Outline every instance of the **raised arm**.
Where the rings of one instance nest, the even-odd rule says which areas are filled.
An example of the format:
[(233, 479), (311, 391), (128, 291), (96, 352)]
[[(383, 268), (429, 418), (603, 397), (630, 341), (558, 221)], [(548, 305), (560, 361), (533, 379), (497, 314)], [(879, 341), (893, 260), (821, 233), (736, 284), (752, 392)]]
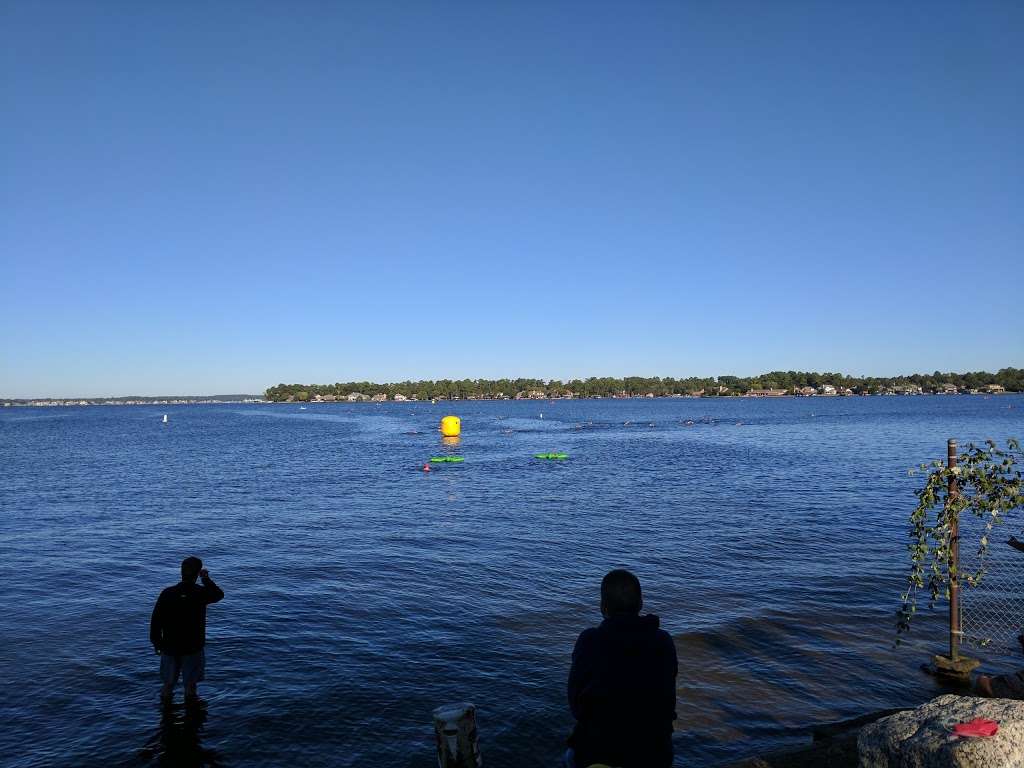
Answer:
[(200, 574), (206, 594), (207, 603), (209, 604), (218, 602), (223, 599), (224, 595), (223, 591), (212, 579), (206, 569), (201, 569)]

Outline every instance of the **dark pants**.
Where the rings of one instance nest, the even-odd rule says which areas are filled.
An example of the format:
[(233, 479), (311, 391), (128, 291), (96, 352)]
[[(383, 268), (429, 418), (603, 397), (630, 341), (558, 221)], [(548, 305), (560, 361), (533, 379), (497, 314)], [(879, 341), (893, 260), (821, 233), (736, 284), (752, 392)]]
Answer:
[(161, 654), (160, 667), (161, 678), (165, 686), (172, 688), (177, 682), (180, 676), (186, 688), (204, 680), (205, 666), (205, 653), (202, 649), (196, 653), (184, 655)]

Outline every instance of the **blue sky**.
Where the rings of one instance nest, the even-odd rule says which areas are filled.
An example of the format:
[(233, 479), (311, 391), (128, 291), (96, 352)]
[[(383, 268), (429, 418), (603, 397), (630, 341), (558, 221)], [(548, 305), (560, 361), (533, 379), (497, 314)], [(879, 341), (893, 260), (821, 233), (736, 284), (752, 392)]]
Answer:
[(879, 374), (1024, 366), (1021, 290), (1024, 271), (1024, 3), (742, 2), (689, 3), (391, 2), (0, 2), (0, 396), (253, 392), (276, 383), (449, 377), (750, 374), (781, 367)]

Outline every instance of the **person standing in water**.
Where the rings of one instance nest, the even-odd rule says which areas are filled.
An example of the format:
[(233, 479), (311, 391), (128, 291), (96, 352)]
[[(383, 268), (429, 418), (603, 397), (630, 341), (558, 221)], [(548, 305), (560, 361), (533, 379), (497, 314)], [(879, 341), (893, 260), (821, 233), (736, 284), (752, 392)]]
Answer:
[[(188, 557), (181, 563), (181, 582), (162, 591), (153, 610), (150, 627), (150, 640), (156, 653), (161, 656), (160, 671), (162, 682), (161, 698), (166, 702), (170, 701), (178, 678), (182, 678), (187, 700), (197, 698), (197, 684), (205, 678), (205, 635), (207, 606), (224, 598), (224, 592), (213, 582), (199, 557)], [(197, 586), (197, 580), (203, 583)]]
[(677, 656), (674, 642), (667, 632), (659, 628), (659, 618), (654, 615), (640, 615), (643, 604), (640, 582), (634, 574), (625, 570), (613, 570), (602, 579), (600, 608), (604, 619), (599, 626), (584, 630), (576, 640), (568, 682), (568, 700), (576, 725), (569, 739), (564, 764), (569, 768), (580, 768), (597, 763), (624, 768), (669, 768), (673, 760), (672, 738), (676, 699)]

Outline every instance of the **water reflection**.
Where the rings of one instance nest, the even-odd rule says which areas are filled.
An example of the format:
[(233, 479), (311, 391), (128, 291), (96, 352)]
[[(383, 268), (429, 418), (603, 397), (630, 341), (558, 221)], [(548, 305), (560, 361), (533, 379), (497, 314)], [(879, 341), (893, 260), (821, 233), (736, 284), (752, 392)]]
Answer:
[(206, 702), (200, 699), (182, 704), (160, 704), (160, 724), (156, 732), (139, 753), (140, 763), (177, 768), (213, 768), (224, 765), (217, 750), (202, 745), (202, 731), (208, 715)]

